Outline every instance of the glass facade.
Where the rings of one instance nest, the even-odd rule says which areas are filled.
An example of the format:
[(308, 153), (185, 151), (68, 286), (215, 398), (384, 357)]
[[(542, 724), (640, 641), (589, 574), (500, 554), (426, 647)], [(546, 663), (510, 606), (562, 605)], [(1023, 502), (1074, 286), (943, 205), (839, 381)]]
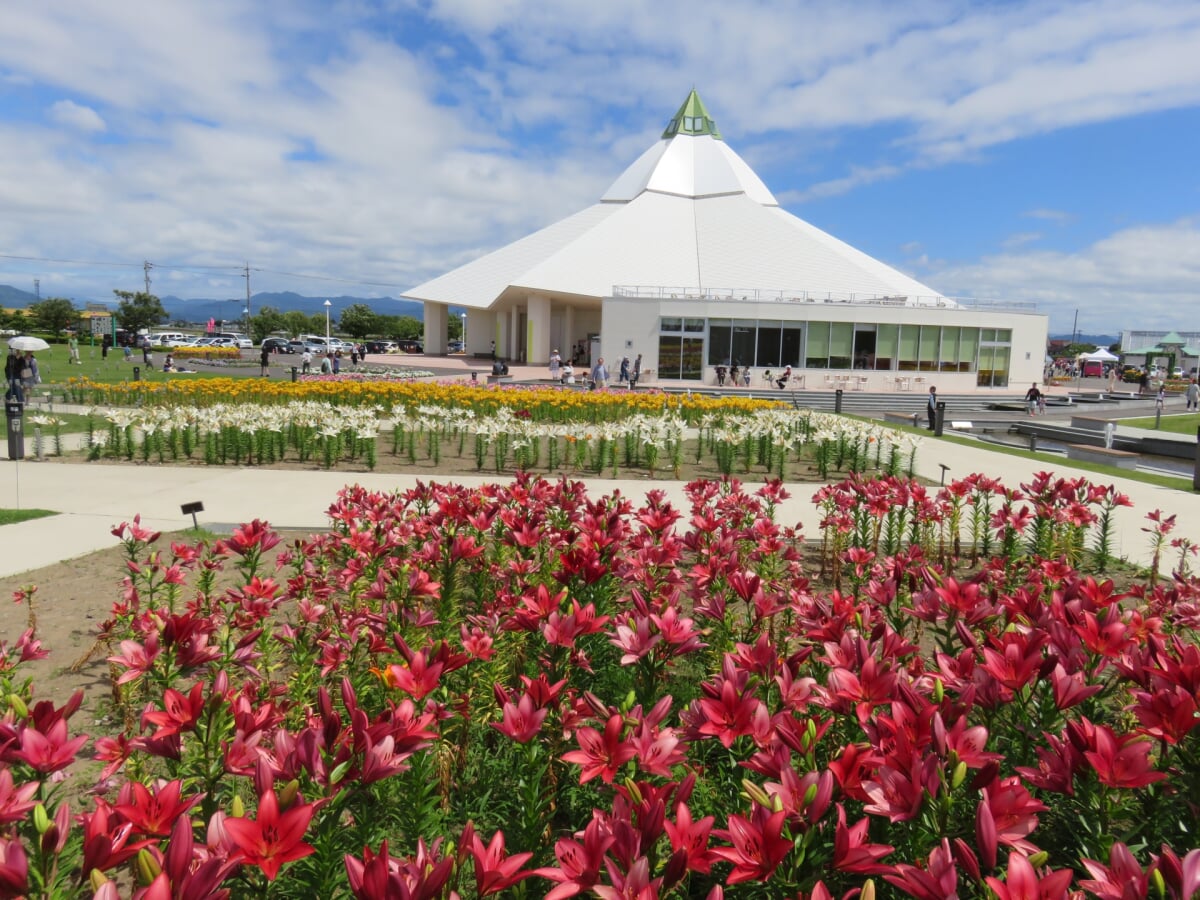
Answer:
[(892, 324), (873, 325), (838, 322), (791, 322), (767, 320), (661, 317), (659, 341), (659, 374), (665, 379), (702, 380), (704, 366), (732, 365), (774, 369), (788, 365), (798, 368), (829, 369), (871, 369), (880, 371), (976, 373), (979, 386), (1004, 387), (1008, 386), (1011, 330), (955, 326)]

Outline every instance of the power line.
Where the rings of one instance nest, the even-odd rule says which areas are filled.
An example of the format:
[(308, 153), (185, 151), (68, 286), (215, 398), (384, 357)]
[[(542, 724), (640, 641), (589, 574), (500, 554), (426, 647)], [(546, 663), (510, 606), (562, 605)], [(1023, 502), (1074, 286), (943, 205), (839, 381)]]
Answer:
[(151, 268), (200, 274), (200, 270), (237, 272), (248, 281), (250, 271), (304, 280), (377, 287), (404, 288), (407, 284), (292, 272), (251, 266), (247, 263), (239, 264), (187, 264), (158, 263), (145, 260), (141, 263), (86, 260), (0, 253), (0, 259), (57, 263), (71, 265), (100, 266), (132, 268), (143, 267), (147, 293), (149, 293), (149, 272)]

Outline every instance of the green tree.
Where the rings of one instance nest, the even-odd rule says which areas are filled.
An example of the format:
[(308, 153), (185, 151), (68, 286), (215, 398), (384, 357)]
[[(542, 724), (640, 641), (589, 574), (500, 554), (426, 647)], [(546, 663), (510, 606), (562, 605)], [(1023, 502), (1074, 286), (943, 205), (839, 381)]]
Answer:
[(369, 306), (362, 304), (354, 304), (345, 308), (340, 314), (340, 326), (342, 331), (354, 338), (360, 340), (379, 332), (380, 318)]
[(143, 329), (148, 329), (157, 325), (168, 317), (158, 297), (143, 291), (137, 292), (114, 290), (114, 294), (121, 300), (115, 315), (119, 326), (134, 335)]
[(259, 311), (251, 316), (250, 323), (250, 337), (256, 344), (260, 344), (263, 340), (274, 332), (284, 330), (285, 326), (283, 314), (275, 308), (270, 306), (262, 306)]
[(65, 330), (77, 324), (79, 317), (79, 312), (68, 298), (51, 297), (34, 303), (29, 306), (36, 327), (40, 330), (52, 333), (56, 337), (60, 336)]
[(290, 310), (281, 314), (281, 328), (287, 332), (291, 338), (298, 338), (301, 334), (308, 333), (311, 326), (310, 317), (306, 314), (297, 310)]
[(448, 339), (452, 341), (462, 339), (463, 335), (463, 322), (460, 314), (448, 314)]
[(394, 340), (415, 340), (421, 337), (423, 330), (423, 324), (421, 320), (411, 316), (380, 316), (379, 332)]
[(307, 333), (325, 336), (327, 323), (329, 328), (330, 334), (335, 334), (337, 326), (337, 319), (331, 315), (327, 320), (325, 313), (316, 313), (309, 317), (307, 327), (303, 330)]

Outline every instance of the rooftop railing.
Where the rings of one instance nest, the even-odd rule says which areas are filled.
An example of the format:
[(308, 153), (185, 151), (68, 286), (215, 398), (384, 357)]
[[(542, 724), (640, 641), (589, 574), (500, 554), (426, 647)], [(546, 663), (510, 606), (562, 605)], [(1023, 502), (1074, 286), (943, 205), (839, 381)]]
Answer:
[(632, 285), (614, 285), (613, 297), (631, 297), (664, 300), (701, 300), (709, 302), (762, 302), (828, 304), (838, 303), (879, 306), (912, 306), (1030, 314), (1036, 314), (1037, 306), (1035, 302), (1007, 300), (952, 297), (937, 295), (882, 295), (867, 293), (764, 289), (708, 288)]

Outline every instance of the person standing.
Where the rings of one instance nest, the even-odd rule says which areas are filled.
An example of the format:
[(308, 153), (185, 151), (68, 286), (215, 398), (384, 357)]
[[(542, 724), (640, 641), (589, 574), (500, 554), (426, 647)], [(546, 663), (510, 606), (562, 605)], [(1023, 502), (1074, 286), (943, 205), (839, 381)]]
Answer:
[(932, 431), (936, 431), (937, 404), (936, 387), (930, 386), (927, 404), (927, 410), (928, 430)]
[(1165, 404), (1166, 394), (1165, 385), (1160, 385), (1155, 401), (1156, 411), (1163, 411)]
[(332, 352), (327, 352), (323, 358), (320, 367), (320, 374), (325, 375), (332, 374), (334, 370)]
[(78, 341), (77, 337), (73, 335), (69, 338), (68, 344), (69, 352), (69, 364), (77, 364), (81, 365), (81, 361), (79, 356)]
[[(26, 351), (24, 357), (21, 361), (20, 378), (23, 394), (28, 395), (32, 390), (35, 385), (41, 382), (37, 363), (32, 351)], [(24, 396), (20, 399), (24, 400)]]
[(270, 350), (264, 341), (263, 345), (260, 352), (260, 375), (264, 377), (269, 377)]
[(642, 360), (642, 356), (639, 352), (634, 362), (630, 380), (630, 389), (635, 388), (640, 378)]
[(143, 362), (148, 365), (152, 362), (151, 353), (151, 343), (148, 335), (142, 339), (141, 347), (143, 354)]
[(620, 383), (628, 383), (630, 379), (629, 357), (624, 356), (621, 361), (619, 370), (618, 381)]
[(16, 349), (10, 349), (6, 358), (5, 369), (6, 393), (5, 400), (15, 400), (24, 403), (24, 396), (20, 378), (21, 366), (21, 358)]
[(731, 366), (730, 373), (731, 383), (735, 388), (739, 383), (740, 367), (739, 363), (736, 359)]
[(1187, 403), (1187, 410), (1192, 411), (1200, 410), (1200, 385), (1198, 385), (1196, 378), (1192, 378), (1186, 390), (1185, 398)]
[(313, 359), (311, 350), (306, 347), (301, 356), (302, 366), (302, 373), (307, 374), (311, 371), (312, 358)]
[(715, 372), (718, 386), (723, 388), (727, 375), (727, 370), (726, 366), (722, 364), (715, 367)]
[(1024, 397), (1027, 404), (1028, 414), (1032, 417), (1036, 415), (1041, 397), (1041, 393), (1034, 382)]
[[(562, 360), (559, 351), (556, 349), (551, 352), (549, 363), (549, 371), (551, 380), (555, 382), (560, 382), (562, 378), (561, 374)], [(493, 349), (493, 360), (495, 358)]]
[(593, 385), (594, 389), (602, 389), (606, 387), (609, 377), (609, 373), (605, 365), (603, 357), (599, 357), (591, 373)]

